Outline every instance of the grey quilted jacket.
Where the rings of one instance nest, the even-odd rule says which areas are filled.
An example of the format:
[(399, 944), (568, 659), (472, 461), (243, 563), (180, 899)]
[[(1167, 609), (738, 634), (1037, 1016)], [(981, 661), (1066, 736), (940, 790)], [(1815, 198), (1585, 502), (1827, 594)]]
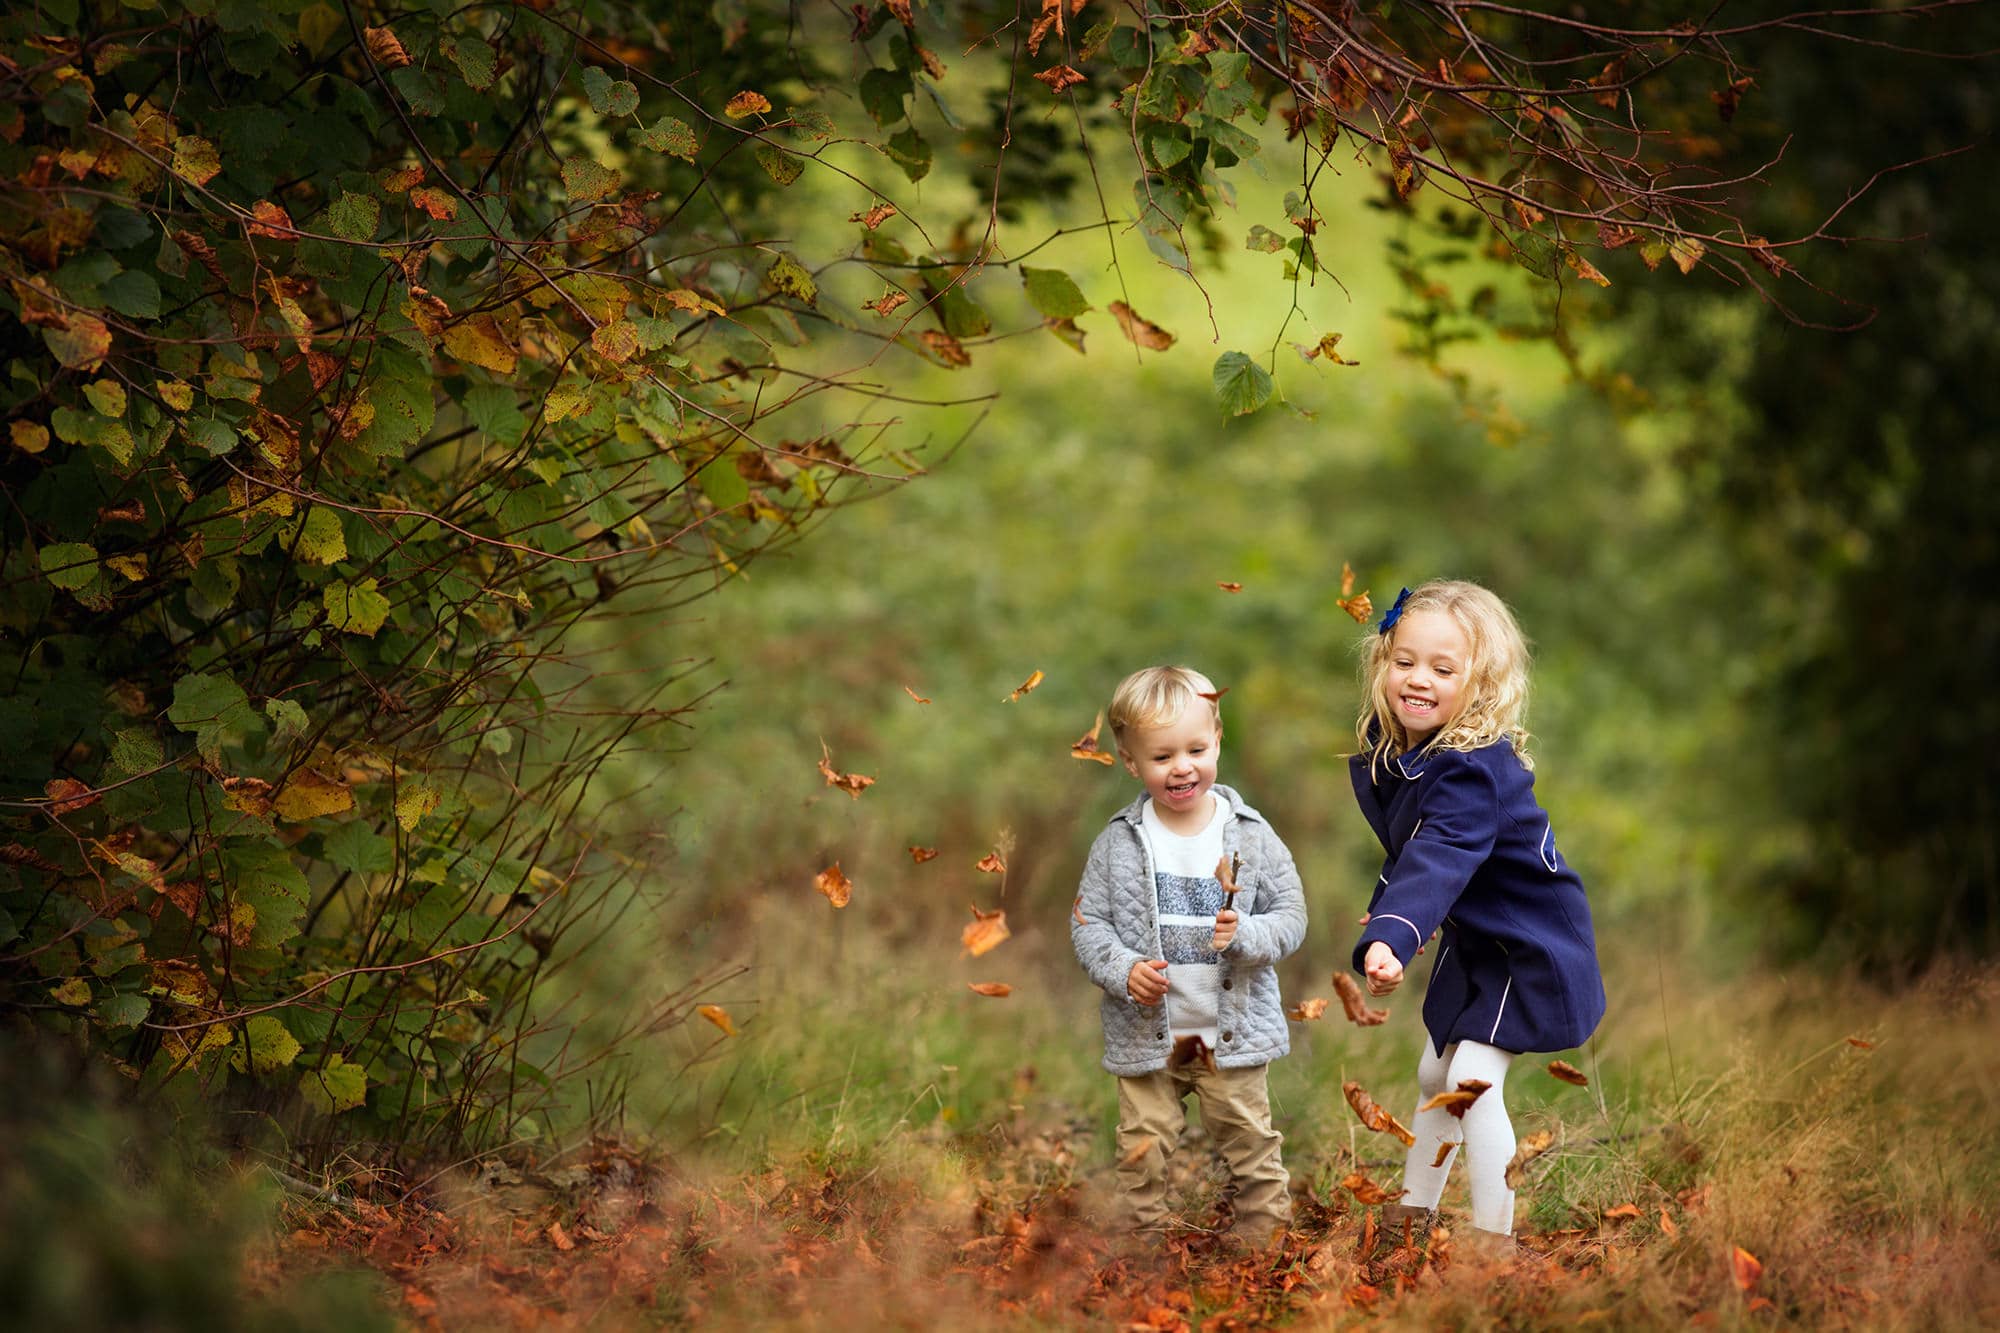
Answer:
[[(1144, 795), (1114, 815), (1094, 842), (1083, 873), (1070, 928), (1075, 955), (1103, 994), (1104, 1069), (1122, 1077), (1163, 1069), (1173, 1047), (1164, 1004), (1143, 1007), (1129, 998), (1126, 981), (1135, 962), (1161, 957), (1154, 876), (1140, 824)], [(1267, 822), (1232, 789), (1218, 784), (1212, 790), (1231, 810), (1223, 831), (1225, 855), (1240, 855), (1237, 934), (1222, 955), (1223, 975), (1219, 1014), (1220, 1042), (1214, 1058), (1220, 1068), (1262, 1065), (1289, 1052), (1289, 1036), (1274, 965), (1301, 945), (1307, 927), (1301, 883), (1291, 854)]]

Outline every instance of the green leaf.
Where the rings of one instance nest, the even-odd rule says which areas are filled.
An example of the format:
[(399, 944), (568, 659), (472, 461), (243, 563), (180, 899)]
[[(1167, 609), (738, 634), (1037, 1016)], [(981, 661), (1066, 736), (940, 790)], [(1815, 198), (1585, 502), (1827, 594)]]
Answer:
[(272, 723), (274, 730), (274, 740), (281, 741), (304, 733), (310, 726), (308, 715), (300, 704), (290, 699), (271, 698), (265, 702), (265, 713)]
[(195, 673), (181, 678), (175, 682), (173, 701), (168, 710), (168, 719), (181, 731), (194, 733), (199, 751), (212, 763), (219, 763), (222, 745), (243, 740), (254, 731), (261, 732), (264, 726), (251, 706), (243, 690), (228, 675)]
[(339, 868), (361, 874), (384, 873), (394, 868), (395, 856), (393, 844), (364, 821), (357, 819), (342, 823), (323, 837), (321, 859)]
[(818, 142), (832, 138), (836, 129), (834, 123), (827, 114), (814, 108), (787, 107), (786, 115), (794, 123), (788, 128), (795, 139)]
[(187, 437), (192, 444), (213, 456), (221, 456), (235, 449), (238, 438), (235, 431), (225, 422), (212, 418), (186, 423), (185, 429)]
[(879, 126), (886, 127), (905, 118), (905, 100), (913, 91), (912, 77), (907, 70), (876, 67), (865, 72), (860, 79), (858, 89), (862, 105)]
[(116, 994), (105, 997), (94, 1006), (94, 1011), (99, 1019), (106, 1027), (123, 1028), (135, 1026), (144, 1020), (150, 1012), (151, 1002), (144, 995), (130, 994)]
[(561, 174), (567, 194), (573, 202), (589, 202), (605, 198), (617, 189), (620, 181), (619, 173), (586, 156), (574, 156), (561, 161)]
[(691, 162), (697, 158), (698, 144), (692, 128), (681, 120), (669, 116), (661, 118), (654, 126), (637, 129), (634, 136), (640, 145), (649, 150), (679, 157)]
[(792, 296), (808, 305), (815, 305), (818, 292), (817, 285), (811, 274), (789, 254), (780, 254), (765, 276), (768, 284), (775, 290), (783, 294)]
[(1285, 248), (1285, 239), (1276, 232), (1258, 223), (1252, 227), (1246, 239), (1245, 249), (1272, 254)]
[(901, 168), (912, 183), (920, 181), (929, 173), (932, 163), (932, 151), (930, 145), (912, 127), (890, 137), (885, 146), (887, 153)]
[(493, 48), (485, 41), (467, 37), (457, 37), (441, 43), (441, 48), (457, 67), (468, 86), (477, 91), (483, 91), (490, 87), (496, 78), (496, 57)]
[(119, 273), (104, 284), (101, 290), (102, 299), (110, 308), (127, 317), (139, 319), (157, 319), (161, 310), (161, 294), (156, 280), (149, 274), (142, 271), (130, 270)]
[(369, 241), (374, 237), (380, 221), (380, 203), (374, 196), (344, 190), (328, 208), (325, 217), (325, 227), (334, 234), (355, 241)]
[(297, 556), (318, 564), (331, 565), (347, 558), (348, 553), (344, 530), (337, 512), (323, 506), (313, 506), (300, 520), (293, 548)]
[(102, 379), (88, 383), (84, 389), (85, 397), (96, 411), (105, 417), (123, 417), (127, 409), (128, 400), (125, 388), (114, 380)]
[(254, 1015), (245, 1022), (242, 1034), (231, 1044), (230, 1065), (238, 1072), (269, 1074), (292, 1064), (304, 1048), (278, 1018), (268, 1014)]
[(1022, 273), (1024, 287), (1030, 303), (1045, 317), (1059, 319), (1072, 319), (1092, 308), (1076, 284), (1064, 271), (1024, 267)]
[(582, 80), (591, 105), (598, 114), (619, 117), (630, 115), (638, 106), (639, 94), (635, 85), (628, 80), (612, 80), (602, 68), (591, 66), (583, 71)]
[(770, 177), (781, 187), (789, 186), (798, 179), (803, 170), (803, 163), (799, 157), (773, 145), (761, 144), (754, 151), (754, 158)]
[(1170, 169), (1186, 159), (1192, 151), (1193, 143), (1187, 136), (1174, 134), (1170, 130), (1146, 135), (1143, 141), (1153, 164), (1163, 170)]
[(323, 590), (322, 600), (332, 628), (372, 638), (381, 628), (391, 611), (391, 603), (378, 589), (378, 579), (369, 578), (356, 583), (338, 582), (331, 584)]
[(224, 849), (223, 862), (233, 881), (233, 903), (250, 907), (256, 913), (250, 941), (253, 948), (272, 948), (295, 937), (309, 901), (309, 889), (305, 877), (286, 849), (262, 840), (233, 841)]
[(112, 743), (111, 758), (114, 765), (126, 774), (137, 774), (157, 768), (164, 762), (164, 751), (159, 739), (150, 728), (134, 727), (115, 732)]
[(99, 574), (98, 553), (94, 546), (83, 543), (52, 543), (41, 548), (39, 555), (41, 569), (51, 584), (60, 589), (74, 591), (86, 585)]
[(1214, 387), (1226, 414), (1238, 416), (1256, 411), (1269, 400), (1274, 390), (1270, 374), (1243, 352), (1232, 351), (1224, 354), (1215, 362), (1212, 375)]
[(322, 1068), (305, 1072), (301, 1077), (299, 1087), (306, 1103), (323, 1114), (332, 1115), (359, 1107), (365, 1102), (368, 1083), (365, 1069), (361, 1065), (347, 1062), (341, 1055), (330, 1055)]
[(480, 432), (492, 440), (510, 444), (519, 439), (527, 424), (527, 419), (517, 405), (517, 391), (507, 386), (483, 385), (470, 390), (464, 395), (463, 404), (467, 415)]
[(703, 465), (698, 475), (698, 483), (705, 496), (721, 510), (730, 510), (748, 502), (748, 484), (737, 469), (732, 459), (726, 454)]
[(338, 11), (322, 1), (305, 8), (299, 15), (297, 29), (301, 41), (315, 58), (323, 56), (329, 49), (334, 39), (346, 30), (346, 24)]

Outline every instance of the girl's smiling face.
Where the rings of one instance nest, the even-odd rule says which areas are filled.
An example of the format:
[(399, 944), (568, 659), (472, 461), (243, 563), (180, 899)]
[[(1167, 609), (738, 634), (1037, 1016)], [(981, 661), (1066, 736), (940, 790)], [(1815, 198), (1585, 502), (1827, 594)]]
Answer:
[(1221, 742), (1212, 707), (1205, 700), (1197, 700), (1184, 707), (1177, 719), (1155, 727), (1133, 727), (1121, 741), (1120, 754), (1128, 771), (1141, 782), (1171, 826), (1173, 816), (1203, 816), (1209, 811), (1208, 798), (1216, 779)]
[(1471, 657), (1469, 639), (1453, 617), (1441, 611), (1419, 610), (1405, 613), (1394, 628), (1389, 663), (1381, 681), (1385, 704), (1409, 736), (1412, 749), (1423, 744), (1456, 715)]

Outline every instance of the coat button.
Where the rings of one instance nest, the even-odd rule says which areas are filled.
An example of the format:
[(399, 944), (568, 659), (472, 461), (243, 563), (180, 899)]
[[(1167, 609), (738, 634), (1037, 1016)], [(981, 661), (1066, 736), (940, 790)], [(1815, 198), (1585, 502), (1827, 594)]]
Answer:
[(1221, 1041), (1226, 1042), (1233, 1041), (1233, 1031), (1224, 1031), (1221, 1035)]
[(1225, 978), (1221, 983), (1221, 988), (1224, 990), (1228, 990), (1233, 988), (1233, 983), (1231, 979)]
[(1165, 1030), (1161, 1030), (1156, 1032), (1156, 1039), (1164, 1040), (1166, 1036)]

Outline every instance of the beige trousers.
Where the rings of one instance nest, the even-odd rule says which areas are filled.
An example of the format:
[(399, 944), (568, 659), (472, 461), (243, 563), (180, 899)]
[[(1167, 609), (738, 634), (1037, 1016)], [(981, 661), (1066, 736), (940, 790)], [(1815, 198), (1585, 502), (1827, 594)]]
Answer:
[(1203, 1123), (1231, 1171), (1236, 1233), (1261, 1244), (1290, 1224), (1289, 1176), (1281, 1160), (1282, 1135), (1272, 1128), (1265, 1065), (1213, 1070), (1191, 1064), (1118, 1080), (1120, 1107), (1117, 1168), (1120, 1222), (1137, 1230), (1165, 1225), (1166, 1165), (1177, 1147), (1185, 1121), (1184, 1100), (1191, 1091), (1198, 1097)]

